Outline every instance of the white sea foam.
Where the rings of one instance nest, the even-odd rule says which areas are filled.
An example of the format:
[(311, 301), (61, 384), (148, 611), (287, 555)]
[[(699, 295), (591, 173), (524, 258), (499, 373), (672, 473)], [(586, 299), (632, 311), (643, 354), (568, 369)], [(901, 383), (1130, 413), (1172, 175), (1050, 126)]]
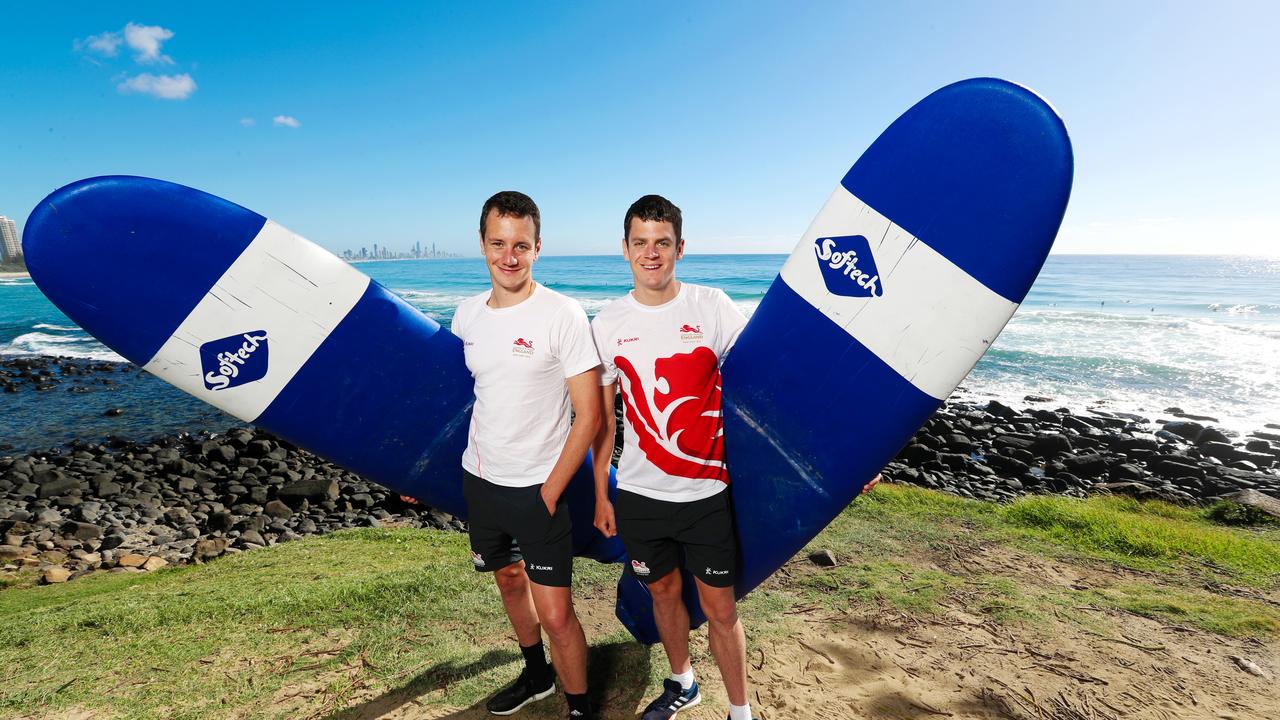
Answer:
[(40, 332), (31, 332), (16, 337), (6, 345), (0, 346), (0, 356), (58, 356), (125, 363), (125, 359), (86, 335), (58, 335)]
[(41, 323), (33, 325), (33, 329), (41, 330), (70, 331), (78, 331), (81, 329), (77, 326), (65, 326)]

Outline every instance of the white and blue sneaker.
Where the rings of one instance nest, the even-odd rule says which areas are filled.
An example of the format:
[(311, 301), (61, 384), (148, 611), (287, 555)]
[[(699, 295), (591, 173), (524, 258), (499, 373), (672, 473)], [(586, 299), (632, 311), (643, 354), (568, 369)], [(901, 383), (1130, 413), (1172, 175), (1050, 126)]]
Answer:
[(673, 717), (679, 712), (697, 705), (701, 700), (700, 690), (696, 680), (687, 691), (682, 686), (677, 680), (667, 679), (663, 683), (664, 689), (661, 695), (650, 703), (645, 709), (642, 715), (642, 720), (668, 720)]

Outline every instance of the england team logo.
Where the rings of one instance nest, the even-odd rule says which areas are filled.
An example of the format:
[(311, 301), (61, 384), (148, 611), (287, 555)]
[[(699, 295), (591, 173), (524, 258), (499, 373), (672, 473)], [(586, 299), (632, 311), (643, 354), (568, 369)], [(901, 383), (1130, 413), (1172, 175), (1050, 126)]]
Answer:
[(651, 573), (645, 562), (632, 559), (631, 562), (632, 569), (635, 575), (640, 576), (647, 576)]
[(204, 383), (207, 390), (218, 391), (233, 388), (261, 379), (268, 373), (268, 339), (266, 331), (258, 330), (230, 336), (202, 344), (199, 349)]
[(861, 235), (833, 237), (819, 237), (814, 242), (814, 250), (827, 290), (833, 294), (848, 297), (879, 297), (883, 295), (883, 288), (867, 238)]

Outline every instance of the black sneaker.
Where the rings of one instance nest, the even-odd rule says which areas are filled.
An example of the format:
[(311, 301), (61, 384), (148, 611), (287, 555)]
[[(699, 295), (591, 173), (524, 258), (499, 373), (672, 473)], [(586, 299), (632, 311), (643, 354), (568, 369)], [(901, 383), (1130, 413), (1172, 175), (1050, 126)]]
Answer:
[(556, 689), (553, 676), (549, 676), (545, 687), (535, 687), (529, 678), (527, 671), (522, 671), (518, 678), (510, 685), (497, 693), (486, 703), (486, 708), (491, 714), (504, 716), (513, 714), (531, 702), (543, 699), (553, 694)]
[(661, 695), (645, 707), (641, 720), (668, 720), (673, 717), (679, 712), (699, 704), (701, 700), (700, 690), (696, 680), (688, 690), (684, 690), (678, 681), (671, 679), (666, 679), (663, 683), (664, 689)]

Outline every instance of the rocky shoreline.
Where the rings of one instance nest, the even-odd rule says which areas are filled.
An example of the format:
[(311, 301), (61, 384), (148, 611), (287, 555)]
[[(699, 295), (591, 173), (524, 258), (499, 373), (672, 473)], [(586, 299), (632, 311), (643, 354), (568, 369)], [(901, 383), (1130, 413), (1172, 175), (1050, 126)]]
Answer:
[[(394, 525), (465, 530), (463, 521), (436, 510), (403, 503), (398, 495), (256, 428), (235, 428), (221, 435), (177, 435), (142, 443), (115, 438), (102, 443), (76, 442), (49, 451), (0, 457), (0, 569), (9, 573), (28, 566), (39, 569), (44, 582), (61, 582), (96, 570), (134, 572), (207, 559), (346, 528)], [(1213, 420), (1168, 408), (1163, 419), (1094, 409), (1082, 414), (1044, 407), (1050, 399), (1028, 395), (1022, 412), (994, 400), (985, 403), (947, 402), (884, 470), (886, 480), (932, 488), (976, 499), (1005, 502), (1027, 494), (1048, 493), (1081, 497), (1094, 493), (1117, 493), (1183, 504), (1202, 504), (1245, 496), (1280, 505), (1280, 426), (1270, 425), (1243, 439), (1213, 426)], [(6, 361), (0, 369), (0, 385), (101, 382), (128, 366), (35, 358)]]
[(463, 521), (436, 510), (403, 503), (398, 495), (258, 429), (238, 428), (216, 437), (187, 435), (140, 443), (117, 440), (102, 444), (74, 443), (52, 452), (0, 458), (0, 566), (9, 573), (23, 567), (39, 567), (44, 582), (61, 582), (95, 570), (146, 571), (176, 563), (193, 562), (347, 528), (394, 525), (455, 530), (465, 530)]
[[(1236, 497), (1239, 492), (1252, 490), (1280, 499), (1280, 425), (1270, 424), (1244, 438), (1213, 426), (1214, 418), (1190, 415), (1177, 408), (1166, 408), (1167, 418), (1150, 419), (1136, 414), (1095, 410), (1076, 415), (1064, 408), (1029, 407), (1021, 412), (993, 399), (985, 404), (946, 403), (883, 471), (887, 480), (923, 486), (977, 499), (1002, 502), (1030, 493), (1049, 493), (1080, 497), (1099, 492), (1117, 493), (1181, 504), (1203, 504)], [(1044, 404), (1051, 399), (1028, 395), (1027, 403)]]

